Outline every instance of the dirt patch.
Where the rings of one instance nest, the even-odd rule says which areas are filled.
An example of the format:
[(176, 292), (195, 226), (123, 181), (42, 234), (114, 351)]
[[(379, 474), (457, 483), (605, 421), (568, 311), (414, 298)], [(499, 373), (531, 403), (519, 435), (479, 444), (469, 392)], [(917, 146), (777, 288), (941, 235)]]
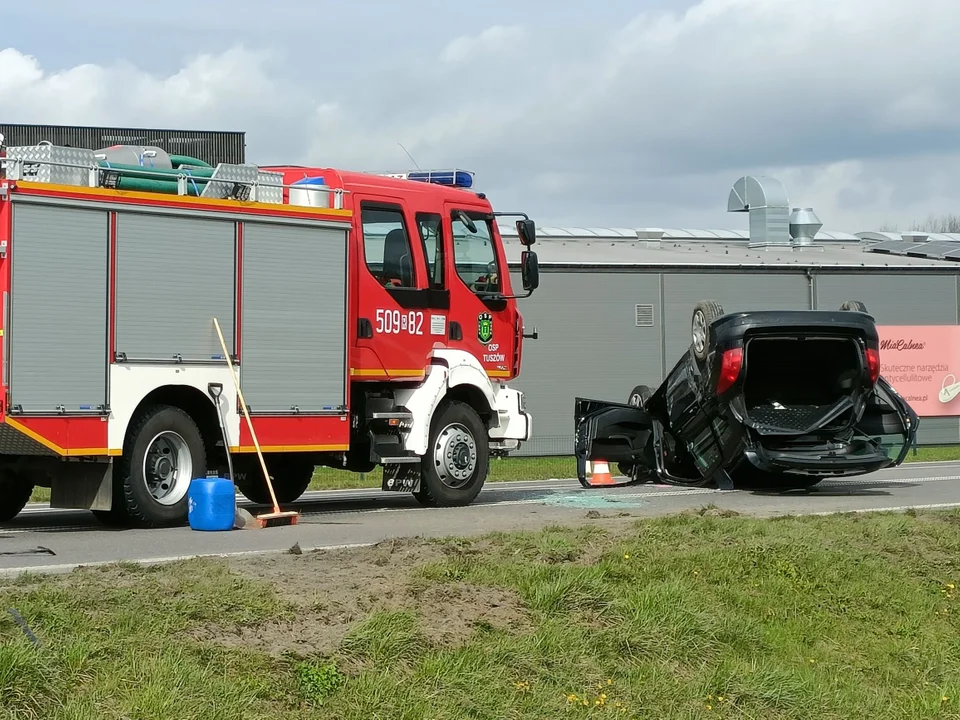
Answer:
[(532, 626), (518, 596), (505, 589), (477, 586), (466, 583), (432, 583), (416, 578), (412, 570), (425, 563), (482, 552), (481, 543), (463, 545), (407, 540), (392, 540), (367, 548), (237, 559), (229, 563), (240, 574), (271, 582), (289, 609), (284, 618), (256, 627), (230, 627), (208, 626), (192, 632), (196, 639), (234, 647), (246, 647), (277, 656), (291, 652), (298, 655), (329, 654), (336, 652), (342, 640), (357, 623), (374, 612), (413, 609), (419, 613), (421, 631), (428, 642), (447, 647), (463, 644), (479, 625), (509, 631), (528, 631)]

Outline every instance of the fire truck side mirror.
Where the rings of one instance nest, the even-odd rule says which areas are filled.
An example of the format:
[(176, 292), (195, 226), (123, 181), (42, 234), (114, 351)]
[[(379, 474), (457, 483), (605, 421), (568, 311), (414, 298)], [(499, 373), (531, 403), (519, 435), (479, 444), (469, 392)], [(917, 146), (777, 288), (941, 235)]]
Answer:
[(539, 286), (539, 271), (538, 258), (536, 252), (531, 250), (521, 252), (521, 277), (524, 290), (531, 293)]
[(523, 245), (528, 247), (534, 244), (536, 240), (536, 226), (534, 221), (530, 219), (521, 219), (516, 222), (516, 227), (520, 241)]

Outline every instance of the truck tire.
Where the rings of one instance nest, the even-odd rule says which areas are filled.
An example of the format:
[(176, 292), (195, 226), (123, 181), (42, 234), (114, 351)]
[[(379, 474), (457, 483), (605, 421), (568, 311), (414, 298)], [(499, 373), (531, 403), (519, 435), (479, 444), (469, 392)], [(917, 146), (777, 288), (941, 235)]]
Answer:
[[(132, 424), (128, 434), (124, 452), (115, 469), (124, 516), (133, 524), (142, 527), (160, 527), (181, 524), (186, 521), (188, 505), (187, 493), (192, 479), (205, 476), (207, 470), (205, 445), (199, 429), (193, 419), (182, 409), (172, 406), (160, 405), (148, 409)], [(109, 520), (115, 521), (117, 512), (111, 510)]]
[(860, 301), (848, 300), (841, 304), (840, 309), (842, 311), (850, 311), (868, 313), (868, 311), (864, 303)]
[(487, 430), (476, 411), (468, 404), (458, 401), (444, 402), (431, 422), (430, 440), (427, 451), (421, 462), (421, 474), (420, 489), (414, 495), (421, 504), (452, 507), (469, 505), (478, 495), (486, 479), (489, 469), (489, 446), (487, 440)]
[[(644, 385), (637, 385), (631, 392), (628, 398), (628, 404), (642, 409), (652, 394), (651, 387)], [(633, 472), (634, 466), (629, 463), (617, 463), (618, 473), (627, 477), (631, 477)], [(645, 468), (638, 473), (637, 481), (644, 481), (653, 477), (654, 470)]]
[(0, 469), (0, 522), (7, 522), (12, 520), (21, 512), (28, 502), (34, 490), (34, 484), (23, 475), (9, 468)]
[[(272, 479), (273, 489), (279, 504), (292, 503), (299, 499), (306, 490), (313, 478), (315, 467), (301, 458), (291, 457), (266, 457), (265, 462)], [(257, 504), (273, 505), (269, 490), (263, 476), (263, 471), (257, 457), (251, 457), (242, 463), (244, 477), (236, 479), (237, 489), (250, 501)]]
[(702, 363), (706, 360), (709, 350), (709, 326), (717, 319), (725, 315), (722, 307), (718, 302), (705, 300), (697, 303), (692, 314), (691, 323), (691, 341), (695, 358)]

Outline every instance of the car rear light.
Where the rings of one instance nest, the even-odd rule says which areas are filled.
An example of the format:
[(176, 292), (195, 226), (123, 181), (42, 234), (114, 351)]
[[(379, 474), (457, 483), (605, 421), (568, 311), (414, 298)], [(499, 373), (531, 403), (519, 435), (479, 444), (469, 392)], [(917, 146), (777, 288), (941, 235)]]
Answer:
[(732, 387), (739, 377), (742, 368), (743, 352), (743, 348), (733, 348), (724, 352), (721, 359), (721, 364), (719, 376), (717, 384), (717, 394), (722, 394)]
[(866, 355), (867, 367), (871, 383), (875, 384), (879, 378), (880, 372), (880, 361), (879, 350), (874, 348), (866, 348)]

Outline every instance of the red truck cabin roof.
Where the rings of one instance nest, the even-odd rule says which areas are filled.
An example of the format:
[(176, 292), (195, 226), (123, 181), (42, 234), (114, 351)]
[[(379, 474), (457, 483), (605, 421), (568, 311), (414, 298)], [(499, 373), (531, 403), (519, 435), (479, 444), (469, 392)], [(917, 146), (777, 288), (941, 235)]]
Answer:
[[(344, 208), (356, 210), (353, 206), (352, 193), (357, 191), (378, 192), (409, 197), (417, 195), (429, 197), (438, 202), (450, 201), (460, 204), (466, 204), (492, 212), (492, 208), (488, 200), (473, 189), (443, 185), (371, 173), (339, 170), (333, 168), (285, 165), (261, 166), (261, 170), (283, 173), (285, 186), (309, 178), (322, 178), (331, 189), (345, 189)], [(285, 201), (289, 193), (285, 190)]]

